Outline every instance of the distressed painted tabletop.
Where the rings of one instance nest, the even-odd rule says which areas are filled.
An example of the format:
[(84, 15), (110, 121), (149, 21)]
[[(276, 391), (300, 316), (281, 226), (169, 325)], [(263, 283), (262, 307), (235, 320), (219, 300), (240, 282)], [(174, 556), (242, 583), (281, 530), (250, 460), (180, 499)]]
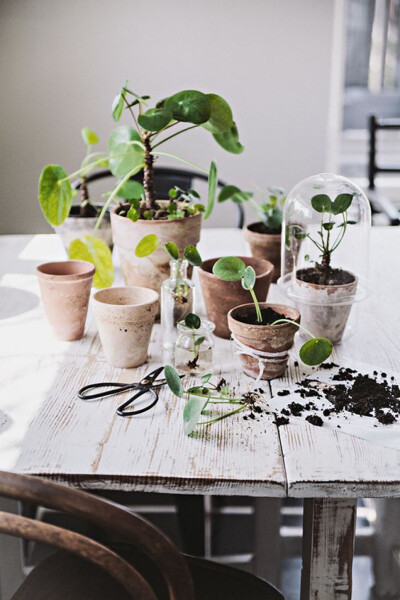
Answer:
[[(77, 399), (77, 390), (87, 383), (105, 380), (118, 381), (136, 381), (162, 361), (158, 326), (154, 327), (148, 363), (138, 369), (122, 370), (109, 367), (105, 361), (91, 314), (88, 318), (86, 336), (80, 341), (71, 343), (54, 341), (43, 315), (34, 270), (40, 262), (65, 258), (60, 242), (54, 235), (0, 237), (0, 468), (31, 474), (40, 474), (87, 488), (104, 488), (241, 495), (317, 497), (400, 496), (400, 452), (379, 446), (349, 435), (303, 423), (290, 424), (278, 429), (269, 415), (251, 424), (240, 415), (199, 430), (191, 437), (184, 436), (182, 428), (183, 402), (164, 389), (156, 410), (130, 419), (116, 416), (115, 410), (118, 399), (87, 403)], [(400, 266), (399, 262), (400, 232), (399, 228), (375, 228), (372, 232), (371, 274), (373, 295), (360, 306), (355, 335), (336, 347), (335, 361), (357, 359), (384, 371), (400, 371)], [(240, 231), (232, 229), (204, 229), (200, 249), (203, 258), (221, 255), (249, 253)], [(252, 382), (242, 374), (229, 342), (216, 339), (217, 375), (221, 374), (243, 391)], [(269, 299), (284, 301), (276, 286), (272, 286)], [(292, 367), (286, 376), (287, 380), (299, 377)], [(270, 391), (275, 394), (280, 384), (272, 382)]]

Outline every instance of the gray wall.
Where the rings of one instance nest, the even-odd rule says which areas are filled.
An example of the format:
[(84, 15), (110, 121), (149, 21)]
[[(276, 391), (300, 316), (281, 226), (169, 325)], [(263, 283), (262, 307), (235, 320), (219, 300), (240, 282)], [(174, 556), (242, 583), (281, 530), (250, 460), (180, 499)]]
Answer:
[[(241, 156), (229, 155), (218, 147), (207, 132), (195, 130), (170, 143), (170, 150), (206, 167), (212, 157), (218, 162), (221, 178), (248, 188), (257, 183), (261, 187), (273, 183), (289, 187), (300, 179), (313, 173), (335, 168), (335, 138), (339, 127), (342, 80), (343, 0), (184, 0), (0, 0), (0, 78), (2, 91), (1, 122), (2, 135), (1, 178), (2, 183), (0, 233), (40, 232), (48, 230), (37, 204), (37, 181), (42, 167), (48, 163), (59, 163), (71, 171), (79, 165), (83, 150), (79, 129), (86, 125), (96, 131), (104, 143), (112, 126), (110, 107), (113, 97), (127, 77), (133, 89), (157, 99), (181, 89), (195, 88), (220, 94), (230, 100), (246, 150)], [(227, 219), (220, 209), (210, 222), (214, 225), (231, 224), (235, 207), (229, 207), (230, 215)]]

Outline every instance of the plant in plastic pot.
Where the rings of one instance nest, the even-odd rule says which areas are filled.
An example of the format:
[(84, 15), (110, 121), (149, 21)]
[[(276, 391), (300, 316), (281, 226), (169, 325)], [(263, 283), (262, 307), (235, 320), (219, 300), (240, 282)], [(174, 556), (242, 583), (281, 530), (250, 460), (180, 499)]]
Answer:
[[(118, 204), (111, 213), (114, 243), (119, 249), (121, 266), (126, 285), (145, 285), (159, 291), (163, 280), (168, 276), (168, 257), (160, 261), (155, 255), (150, 270), (143, 274), (143, 266), (135, 255), (135, 248), (140, 240), (149, 233), (156, 233), (163, 243), (175, 238), (181, 252), (186, 245), (194, 245), (199, 241), (202, 213), (206, 219), (212, 212), (217, 185), (217, 167), (213, 160), (208, 171), (170, 152), (162, 151), (161, 146), (184, 132), (200, 127), (210, 132), (217, 143), (227, 151), (238, 155), (243, 150), (229, 104), (221, 97), (215, 94), (205, 94), (196, 90), (184, 90), (161, 100), (154, 107), (148, 108), (149, 96), (139, 95), (130, 90), (126, 83), (115, 98), (112, 107), (112, 115), (115, 122), (119, 121), (126, 110), (130, 115), (134, 124), (117, 126), (108, 138), (108, 151), (92, 153), (85, 159), (83, 167), (68, 175), (63, 168), (57, 165), (48, 165), (42, 172), (39, 188), (40, 203), (49, 221), (58, 226), (68, 214), (72, 203), (73, 190), (69, 181), (75, 177), (86, 175), (93, 169), (106, 163), (117, 181), (100, 214), (92, 235), (84, 241), (73, 242), (73, 257), (95, 262), (97, 277), (104, 276), (103, 287), (108, 286), (113, 278), (111, 256), (107, 254), (98, 237), (99, 228), (106, 213), (113, 203)], [(157, 200), (154, 189), (154, 161), (160, 157), (170, 157), (208, 175), (208, 198), (206, 206), (197, 201), (196, 192), (190, 191), (191, 200), (187, 201), (176, 188), (172, 188), (169, 199)], [(143, 189), (137, 187), (132, 179), (143, 170)], [(117, 199), (122, 190), (128, 203), (118, 203)]]
[(348, 179), (331, 174), (322, 174), (307, 179), (299, 184), (290, 192), (285, 206), (284, 219), (286, 235), (282, 247), (285, 264), (293, 264), (292, 269), (282, 276), (280, 283), (287, 295), (294, 300), (302, 316), (302, 323), (317, 335), (325, 335), (335, 343), (339, 342), (342, 338), (353, 303), (365, 297), (367, 291), (370, 215), (369, 203), (362, 191)]
[(242, 287), (250, 292), (254, 304), (245, 304), (232, 309), (228, 315), (228, 323), (239, 354), (242, 362), (244, 373), (258, 379), (272, 379), (283, 374), (286, 368), (288, 359), (288, 353), (293, 344), (295, 334), (300, 327), (309, 335), (310, 339), (301, 346), (299, 353), (301, 360), (306, 364), (312, 366), (320, 364), (330, 356), (333, 348), (332, 342), (324, 337), (315, 337), (300, 324), (300, 313), (294, 308), (288, 306), (259, 303), (254, 288), (256, 276), (253, 267), (247, 266), (239, 257), (227, 257), (221, 259), (214, 264), (213, 271), (216, 276), (227, 281), (241, 281)]
[(257, 258), (269, 260), (274, 266), (274, 270), (272, 282), (276, 282), (280, 275), (281, 267), (281, 247), (282, 213), (285, 200), (285, 193), (281, 188), (275, 187), (269, 187), (267, 195), (260, 189), (261, 202), (257, 200), (254, 193), (243, 191), (232, 185), (227, 185), (222, 188), (218, 196), (218, 202), (223, 202), (229, 200), (250, 207), (257, 216), (258, 220), (246, 226), (244, 230), (245, 238), (250, 245), (252, 256)]

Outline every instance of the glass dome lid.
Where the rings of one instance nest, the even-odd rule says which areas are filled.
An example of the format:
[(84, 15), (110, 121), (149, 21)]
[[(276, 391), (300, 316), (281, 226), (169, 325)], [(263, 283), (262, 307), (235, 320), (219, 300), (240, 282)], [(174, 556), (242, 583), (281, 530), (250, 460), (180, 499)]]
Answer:
[(363, 191), (347, 178), (329, 173), (322, 173), (305, 179), (296, 185), (287, 196), (284, 208), (283, 223), (281, 277), (278, 283), (289, 298), (304, 305), (350, 305), (365, 298), (368, 293), (369, 255), (369, 235), (371, 223), (371, 215), (369, 202)]

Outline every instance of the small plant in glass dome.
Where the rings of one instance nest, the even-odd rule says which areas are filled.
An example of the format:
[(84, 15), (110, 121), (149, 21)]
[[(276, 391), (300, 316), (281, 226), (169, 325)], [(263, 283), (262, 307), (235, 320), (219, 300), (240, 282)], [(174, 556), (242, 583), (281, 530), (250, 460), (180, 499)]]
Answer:
[(184, 320), (178, 323), (178, 336), (176, 341), (175, 354), (175, 367), (181, 371), (188, 372), (193, 374), (204, 373), (212, 368), (213, 349), (214, 343), (212, 337), (212, 333), (215, 327), (214, 323), (206, 319), (202, 319), (197, 315), (193, 313), (189, 313)]
[(176, 326), (182, 320), (193, 310), (194, 294), (194, 284), (188, 277), (187, 273), (188, 265), (195, 267), (201, 265), (202, 259), (196, 247), (192, 245), (185, 246), (182, 257), (178, 245), (171, 240), (160, 246), (160, 240), (157, 234), (150, 234), (142, 238), (136, 247), (135, 253), (138, 258), (146, 258), (159, 249), (166, 252), (170, 259), (170, 277), (163, 282), (161, 289), (161, 319), (163, 347), (170, 350), (174, 347), (177, 333)]

